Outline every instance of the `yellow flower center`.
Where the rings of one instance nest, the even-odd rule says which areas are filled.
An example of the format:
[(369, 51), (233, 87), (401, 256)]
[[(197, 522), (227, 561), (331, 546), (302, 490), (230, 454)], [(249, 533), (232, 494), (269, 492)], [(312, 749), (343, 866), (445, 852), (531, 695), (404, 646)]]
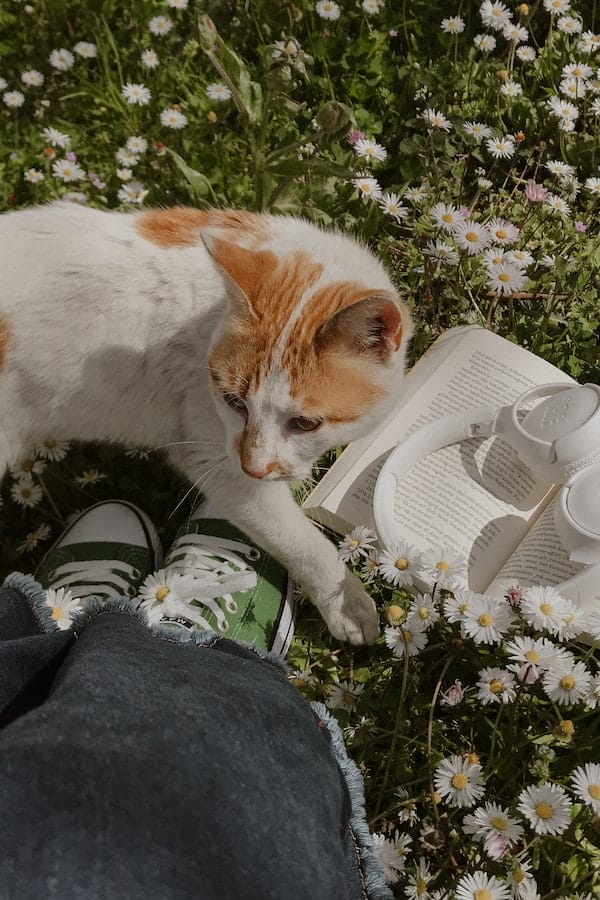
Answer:
[(503, 229), (497, 229), (496, 234), (497, 238), (501, 240), (506, 238), (507, 236), (507, 232)]
[(497, 679), (492, 679), (489, 685), (490, 691), (494, 694), (498, 694), (502, 692), (503, 688), (503, 684), (501, 680)]
[(170, 589), (165, 586), (161, 586), (156, 592), (155, 596), (157, 601), (162, 602), (167, 596), (170, 592)]
[(540, 656), (538, 652), (534, 649), (529, 649), (531, 650), (526, 651), (524, 655), (528, 662), (536, 663), (540, 661)]
[(535, 805), (535, 811), (538, 816), (543, 819), (548, 819), (552, 818), (553, 812), (552, 808), (549, 803), (541, 802)]
[(427, 620), (430, 616), (430, 612), (429, 608), (425, 606), (421, 606), (418, 611), (419, 618), (423, 620)]
[(481, 614), (478, 620), (479, 624), (483, 627), (488, 627), (492, 624), (493, 620), (492, 616), (487, 613)]
[(443, 560), (440, 561), (435, 564), (435, 567), (438, 571), (445, 572), (449, 571), (449, 566), (447, 562)]
[(470, 242), (475, 243), (478, 241), (478, 236), (477, 232), (473, 231), (470, 231), (465, 233), (465, 239)]
[(469, 782), (467, 776), (462, 773), (455, 773), (451, 779), (451, 783), (454, 788), (458, 790), (462, 790), (466, 788)]
[(493, 816), (490, 820), (490, 824), (497, 830), (501, 831), (505, 831), (508, 826), (506, 819), (500, 816)]
[(442, 221), (449, 224), (453, 222), (454, 218), (453, 214), (449, 212), (447, 212), (442, 215)]
[(484, 888), (480, 888), (473, 891), (473, 896), (474, 900), (493, 900), (493, 896), (491, 892)]
[(513, 875), (513, 880), (517, 885), (521, 883), (525, 878), (525, 872), (521, 868), (517, 868)]
[(499, 274), (498, 278), (500, 282), (506, 283), (510, 282), (510, 274), (506, 272), (504, 272)]
[(407, 569), (409, 565), (408, 560), (404, 557), (400, 557), (395, 560), (394, 565), (398, 570), (403, 571)]
[(575, 687), (576, 683), (575, 679), (570, 675), (566, 675), (561, 678), (560, 685), (565, 691), (571, 691)]
[(52, 608), (51, 618), (56, 621), (59, 621), (63, 616), (63, 611), (60, 606), (56, 606)]
[(588, 788), (588, 792), (591, 797), (595, 800), (600, 801), (600, 784), (590, 784)]
[(427, 882), (420, 878), (416, 883), (416, 892), (418, 896), (423, 895), (427, 890)]
[(468, 603), (466, 602), (462, 602), (464, 603), (459, 604), (458, 609), (461, 614), (463, 614), (467, 611), (468, 607)]
[(359, 545), (359, 540), (355, 539), (351, 539), (348, 543), (349, 548), (352, 549), (356, 549)]
[(539, 608), (541, 613), (546, 616), (552, 615), (553, 611), (553, 607), (551, 603), (543, 602), (545, 603), (541, 603)]

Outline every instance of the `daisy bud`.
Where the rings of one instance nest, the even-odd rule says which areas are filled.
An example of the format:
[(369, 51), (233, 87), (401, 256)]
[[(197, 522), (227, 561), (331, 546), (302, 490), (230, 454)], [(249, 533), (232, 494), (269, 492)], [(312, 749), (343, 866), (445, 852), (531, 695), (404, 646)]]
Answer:
[(404, 621), (406, 617), (406, 613), (404, 609), (397, 605), (390, 605), (385, 608), (384, 613), (385, 617), (391, 626), (395, 626)]
[(209, 123), (212, 124), (216, 123), (218, 118), (217, 114), (213, 111), (211, 110), (206, 114), (206, 118)]
[(518, 131), (514, 136), (516, 141), (519, 142), (523, 141), (525, 139), (525, 135), (523, 131)]
[(575, 732), (575, 728), (572, 720), (561, 720), (558, 725), (558, 728), (561, 734), (568, 736), (572, 736)]
[(518, 6), (518, 11), (521, 16), (525, 16), (529, 15), (529, 8), (528, 4), (524, 3), (523, 3)]
[(504, 69), (502, 69), (497, 72), (497, 78), (502, 81), (506, 81), (508, 77), (508, 71)]
[(469, 753), (465, 754), (465, 757), (470, 764), (474, 765), (479, 764), (479, 756), (475, 753), (470, 752), (472, 753)]

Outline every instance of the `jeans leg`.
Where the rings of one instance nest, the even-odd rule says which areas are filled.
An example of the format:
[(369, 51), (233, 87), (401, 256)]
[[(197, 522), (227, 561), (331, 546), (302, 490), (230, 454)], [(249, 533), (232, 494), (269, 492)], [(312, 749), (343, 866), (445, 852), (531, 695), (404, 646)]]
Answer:
[(135, 900), (356, 900), (392, 897), (383, 884), (368, 895), (361, 877), (349, 868), (351, 804), (346, 784), (320, 721), (279, 667), (249, 649), (211, 634), (195, 634), (185, 643), (163, 628), (151, 632), (140, 617), (123, 605), (95, 610), (69, 647), (44, 703), (0, 731), (0, 805), (3, 821), (0, 831), (0, 900), (102, 900), (119, 897)]

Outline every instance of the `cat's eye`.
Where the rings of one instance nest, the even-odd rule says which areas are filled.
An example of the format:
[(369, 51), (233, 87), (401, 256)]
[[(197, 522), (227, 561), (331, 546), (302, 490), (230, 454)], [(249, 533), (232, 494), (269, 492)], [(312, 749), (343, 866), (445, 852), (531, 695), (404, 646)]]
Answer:
[(298, 416), (290, 419), (288, 423), (288, 428), (294, 432), (309, 432), (314, 431), (322, 424), (322, 420)]
[(246, 404), (242, 398), (235, 394), (230, 392), (223, 393), (223, 400), (227, 406), (242, 414), (244, 414), (247, 410)]

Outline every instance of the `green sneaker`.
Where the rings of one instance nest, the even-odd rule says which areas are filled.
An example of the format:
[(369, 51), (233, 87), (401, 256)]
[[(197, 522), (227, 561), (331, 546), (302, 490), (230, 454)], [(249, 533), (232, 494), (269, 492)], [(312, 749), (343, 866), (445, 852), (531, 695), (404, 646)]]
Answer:
[(229, 522), (218, 518), (200, 518), (198, 509), (179, 532), (165, 559), (165, 567), (147, 578), (140, 591), (141, 605), (151, 621), (188, 629), (211, 629), (229, 638), (243, 641), (282, 656), (287, 652), (293, 635), (294, 623), (294, 599), (293, 584), (285, 569)]
[(119, 501), (105, 501), (90, 507), (74, 520), (44, 557), (34, 576), (45, 589), (67, 592), (84, 601), (92, 597), (102, 600), (134, 598), (147, 575), (161, 565), (162, 555), (159, 538), (151, 521), (145, 513), (130, 503)]

